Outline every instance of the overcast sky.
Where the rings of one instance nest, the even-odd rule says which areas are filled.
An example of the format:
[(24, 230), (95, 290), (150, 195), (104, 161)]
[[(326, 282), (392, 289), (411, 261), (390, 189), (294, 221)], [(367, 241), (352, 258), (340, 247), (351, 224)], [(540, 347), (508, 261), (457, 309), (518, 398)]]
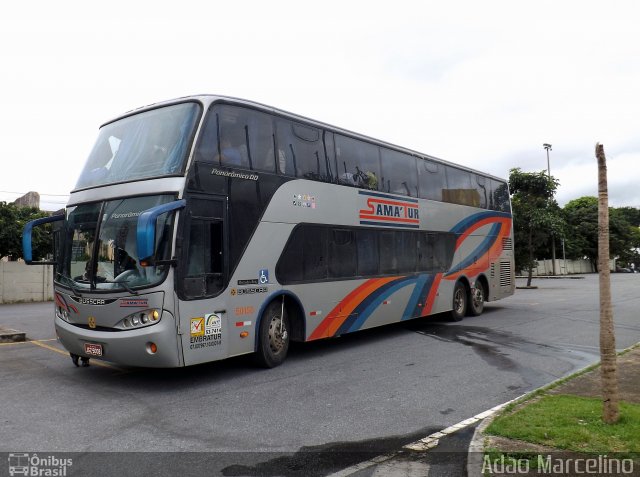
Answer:
[(603, 142), (608, 159), (611, 206), (640, 205), (640, 3), (633, 1), (415, 1), (242, 1), (228, 2), (164, 1), (54, 2), (40, 0), (5, 4), (0, 21), (0, 53), (1, 75), (0, 144), (2, 148), (0, 200), (12, 201), (21, 193), (32, 190), (41, 192), (43, 209), (60, 208), (73, 188), (102, 123), (133, 108), (189, 94), (206, 93), (231, 95), (261, 102), (503, 177), (515, 166), (527, 171), (546, 170), (547, 162), (542, 143), (551, 143), (551, 174), (560, 180), (557, 198), (561, 205), (572, 199), (598, 193), (594, 143)]

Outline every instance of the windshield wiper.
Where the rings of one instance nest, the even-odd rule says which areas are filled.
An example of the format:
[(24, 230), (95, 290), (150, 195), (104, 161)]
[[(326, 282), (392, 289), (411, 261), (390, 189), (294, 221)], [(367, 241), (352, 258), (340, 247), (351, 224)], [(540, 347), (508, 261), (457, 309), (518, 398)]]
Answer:
[(101, 281), (101, 283), (110, 283), (122, 285), (124, 289), (133, 295), (139, 295), (139, 293), (131, 288), (127, 283), (127, 281), (123, 280), (103, 280), (105, 281)]
[(68, 277), (64, 276), (61, 272), (56, 272), (56, 278), (60, 277), (64, 279), (67, 283), (70, 288), (71, 288), (75, 295), (82, 297), (82, 295), (78, 288), (77, 289), (74, 285), (74, 281)]

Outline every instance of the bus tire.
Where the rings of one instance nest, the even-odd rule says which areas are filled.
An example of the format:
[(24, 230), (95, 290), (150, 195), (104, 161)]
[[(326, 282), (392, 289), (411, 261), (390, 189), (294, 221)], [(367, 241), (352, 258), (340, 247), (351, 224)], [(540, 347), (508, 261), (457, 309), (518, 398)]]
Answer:
[(475, 284), (470, 290), (469, 295), (467, 312), (469, 316), (478, 316), (482, 314), (484, 309), (485, 295), (485, 290), (483, 284), (478, 280), (476, 280)]
[(452, 309), (450, 313), (450, 317), (451, 321), (461, 321), (464, 317), (466, 313), (468, 304), (467, 294), (467, 290), (465, 286), (462, 282), (458, 281), (454, 288), (452, 302)]
[(272, 368), (278, 366), (284, 362), (288, 351), (290, 340), (290, 324), (286, 309), (282, 312), (283, 309), (280, 301), (273, 301), (267, 307), (263, 313), (259, 328), (258, 347), (256, 354), (256, 360), (259, 365), (266, 368)]

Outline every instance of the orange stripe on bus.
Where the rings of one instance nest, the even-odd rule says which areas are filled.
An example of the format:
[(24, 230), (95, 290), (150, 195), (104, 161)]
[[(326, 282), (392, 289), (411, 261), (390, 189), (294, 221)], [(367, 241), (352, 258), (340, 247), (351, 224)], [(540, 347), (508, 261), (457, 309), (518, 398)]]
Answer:
[(311, 334), (307, 340), (311, 340), (333, 336), (339, 328), (359, 304), (374, 291), (385, 284), (398, 278), (399, 277), (388, 277), (377, 279), (370, 279), (355, 289), (336, 305), (322, 322), (316, 328)]

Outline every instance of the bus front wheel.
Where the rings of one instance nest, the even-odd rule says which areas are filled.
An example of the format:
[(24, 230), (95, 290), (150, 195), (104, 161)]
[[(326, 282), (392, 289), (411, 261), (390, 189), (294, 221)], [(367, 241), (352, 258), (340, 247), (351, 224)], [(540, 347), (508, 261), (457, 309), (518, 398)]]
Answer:
[(256, 354), (256, 358), (259, 365), (268, 368), (272, 368), (278, 366), (285, 360), (288, 350), (290, 339), (290, 330), (289, 321), (286, 310), (279, 301), (275, 301), (268, 305), (264, 312), (259, 326), (258, 349)]
[(450, 313), (450, 317), (452, 321), (461, 321), (464, 317), (466, 313), (468, 304), (467, 301), (467, 291), (465, 285), (461, 282), (457, 282), (454, 288), (452, 304), (452, 309)]

